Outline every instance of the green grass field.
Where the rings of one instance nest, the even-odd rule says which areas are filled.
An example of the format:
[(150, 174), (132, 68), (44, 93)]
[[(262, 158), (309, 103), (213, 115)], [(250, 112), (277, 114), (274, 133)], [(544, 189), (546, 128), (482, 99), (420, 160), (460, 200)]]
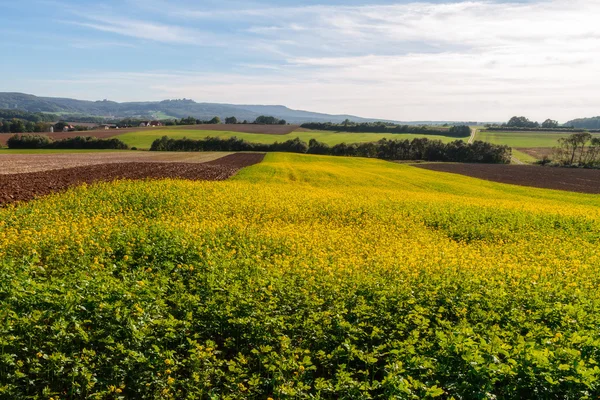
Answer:
[(513, 148), (512, 151), (513, 157), (520, 161), (524, 163), (534, 163), (538, 160), (535, 157)]
[(0, 209), (0, 398), (5, 399), (451, 399), (593, 399), (600, 393), (600, 252), (600, 197), (596, 196), (497, 184), (378, 160), (271, 153), (259, 164), (242, 171), (229, 181), (215, 182), (173, 180), (125, 181), (88, 185), (25, 204)]
[(516, 148), (534, 148), (538, 147), (549, 148), (555, 147), (558, 143), (558, 139), (569, 136), (569, 133), (537, 132), (494, 132), (480, 131), (477, 135), (476, 139), (496, 144), (507, 145)]
[(313, 138), (331, 145), (342, 143), (353, 143), (377, 141), (383, 138), (392, 139), (410, 139), (425, 137), (434, 140), (441, 140), (445, 142), (453, 141), (458, 139), (443, 136), (427, 135), (403, 134), (392, 135), (388, 134), (364, 133), (324, 132), (323, 131), (295, 132), (285, 135), (257, 134), (235, 132), (219, 131), (197, 130), (170, 128), (148, 130), (137, 132), (133, 132), (118, 136), (118, 138), (129, 145), (142, 149), (148, 149), (154, 140), (166, 135), (172, 138), (177, 139), (185, 137), (193, 139), (201, 139), (208, 136), (225, 138), (236, 137), (252, 142), (269, 144), (277, 141), (281, 142), (298, 137), (307, 142)]

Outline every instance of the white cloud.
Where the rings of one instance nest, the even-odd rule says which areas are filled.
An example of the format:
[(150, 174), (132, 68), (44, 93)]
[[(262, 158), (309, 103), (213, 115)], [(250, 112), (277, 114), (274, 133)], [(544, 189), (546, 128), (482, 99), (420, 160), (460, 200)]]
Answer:
[(208, 45), (214, 43), (214, 37), (203, 32), (182, 27), (122, 18), (90, 16), (88, 22), (77, 22), (69, 21), (68, 23), (85, 27), (100, 31), (113, 33), (134, 38), (150, 40), (165, 43), (173, 43), (195, 45)]
[[(317, 6), (286, 8), (282, 7), (205, 11), (170, 8), (171, 15), (185, 16), (183, 26), (95, 16), (80, 25), (138, 38), (170, 43), (195, 44), (208, 36), (213, 43), (221, 42), (225, 33), (216, 31), (209, 34), (199, 29), (208, 20), (232, 19), (240, 23), (246, 45), (240, 48), (239, 73), (177, 73), (159, 80), (148, 76), (128, 77), (129, 93), (137, 86), (152, 88), (154, 97), (189, 97), (204, 101), (263, 103), (281, 103), (298, 108), (406, 120), (429, 119), (456, 119), (503, 120), (514, 114), (526, 114), (539, 120), (549, 117), (565, 120), (578, 116), (600, 113), (600, 80), (596, 77), (600, 66), (600, 32), (596, 26), (600, 16), (600, 2), (595, 0), (555, 0), (524, 3), (476, 1), (443, 4), (419, 3), (383, 6)], [(268, 58), (265, 62), (247, 61), (248, 52)], [(144, 91), (134, 96), (141, 100), (148, 94)]]

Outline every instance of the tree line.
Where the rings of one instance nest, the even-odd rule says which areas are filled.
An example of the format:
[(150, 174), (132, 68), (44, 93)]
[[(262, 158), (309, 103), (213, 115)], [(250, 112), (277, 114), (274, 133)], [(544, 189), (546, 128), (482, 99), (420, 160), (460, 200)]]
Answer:
[(12, 119), (8, 119), (0, 120), (0, 133), (35, 133), (48, 132), (52, 124), (45, 122), (35, 122), (14, 118)]
[[(53, 128), (57, 132), (63, 131), (64, 127), (72, 126), (64, 121), (60, 121), (55, 124), (44, 122), (36, 122), (26, 121), (19, 119), (13, 119), (11, 120), (0, 120), (0, 133), (11, 133), (15, 134), (24, 133), (40, 133), (49, 132)], [(89, 130), (89, 127), (76, 125), (68, 130), (71, 131), (85, 131)]]
[[(225, 118), (225, 124), (246, 124), (269, 125), (286, 125), (287, 121), (283, 119), (279, 119), (275, 117), (269, 116), (260, 116), (256, 118), (252, 123), (247, 120), (240, 121), (234, 116)], [(219, 124), (223, 123), (220, 117), (216, 116), (210, 120), (202, 120), (191, 117), (182, 118), (178, 120), (174, 120), (172, 119), (163, 121), (166, 126), (185, 125)]]
[(13, 135), (8, 139), (7, 144), (10, 149), (103, 149), (124, 150), (128, 149), (128, 145), (118, 139), (101, 139), (93, 137), (85, 137), (81, 136), (54, 141), (47, 136), (43, 135)]
[(29, 121), (34, 123), (43, 122), (50, 122), (58, 120), (59, 118), (56, 114), (40, 113), (33, 113), (21, 110), (15, 109), (0, 109), (0, 120), (7, 120), (18, 119), (24, 121)]
[(340, 156), (375, 158), (387, 160), (416, 160), (439, 161), (473, 163), (511, 163), (512, 149), (507, 146), (497, 145), (479, 141), (469, 144), (459, 140), (450, 143), (424, 138), (416, 138), (412, 140), (391, 140), (385, 139), (375, 142), (347, 144), (343, 143), (332, 146), (314, 139), (307, 143), (298, 138), (272, 144), (254, 143), (235, 137), (225, 139), (216, 137), (208, 137), (204, 139), (172, 139), (166, 136), (154, 141), (150, 151), (232, 151), (285, 152)]
[(600, 130), (600, 115), (595, 117), (587, 118), (583, 118), (577, 119), (567, 122), (567, 125), (576, 127), (574, 128), (593, 130)]
[(302, 128), (313, 130), (330, 131), (337, 131), (363, 133), (377, 133), (404, 134), (408, 133), (456, 137), (468, 137), (471, 133), (470, 127), (465, 125), (455, 126), (448, 128), (433, 128), (425, 126), (397, 125), (383, 122), (361, 123), (354, 123), (347, 120), (342, 124), (329, 123), (320, 123), (314, 122), (301, 125)]
[[(512, 131), (519, 132), (521, 131), (530, 132), (544, 131), (557, 132), (581, 133), (589, 130), (581, 127), (575, 127), (570, 124), (569, 123), (561, 126), (557, 120), (548, 119), (541, 124), (535, 121), (531, 121), (526, 117), (518, 117), (516, 116), (511, 118), (508, 122), (500, 125), (486, 124), (485, 126), (488, 131)], [(596, 130), (595, 132), (600, 132), (600, 130)]]

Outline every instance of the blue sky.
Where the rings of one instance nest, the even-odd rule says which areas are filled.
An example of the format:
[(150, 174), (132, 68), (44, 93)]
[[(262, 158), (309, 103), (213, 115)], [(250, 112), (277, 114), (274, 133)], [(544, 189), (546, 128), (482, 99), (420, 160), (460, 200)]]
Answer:
[(600, 114), (600, 80), (596, 77), (600, 66), (600, 2), (587, 0), (511, 1), (430, 1), (426, 2), (337, 0), (281, 1), (257, 1), (123, 0), (117, 1), (71, 0), (0, 0), (0, 55), (0, 91), (17, 91), (40, 95), (123, 101), (154, 100), (186, 97), (197, 101), (248, 104), (283, 104), (297, 109), (403, 120), (504, 120), (517, 113), (541, 120), (550, 117), (563, 121), (576, 117)]

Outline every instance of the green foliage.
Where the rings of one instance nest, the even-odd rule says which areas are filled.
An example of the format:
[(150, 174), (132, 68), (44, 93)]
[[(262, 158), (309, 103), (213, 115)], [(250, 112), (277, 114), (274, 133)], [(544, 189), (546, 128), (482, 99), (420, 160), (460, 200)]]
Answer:
[(523, 116), (519, 117), (515, 116), (516, 117), (512, 117), (506, 124), (502, 125), (506, 127), (525, 128), (539, 128), (539, 123), (537, 122), (531, 121), (527, 118)]
[(594, 137), (588, 132), (574, 134), (568, 137), (559, 139), (558, 144), (559, 146), (554, 149), (554, 161), (563, 166), (589, 167), (588, 168), (600, 167), (600, 138)]
[(510, 163), (511, 157), (511, 149), (506, 146), (496, 145), (479, 141), (469, 144), (462, 141), (456, 141), (449, 143), (423, 138), (418, 138), (411, 140), (389, 140), (383, 139), (377, 142), (348, 144), (342, 143), (330, 147), (312, 138), (308, 145), (298, 137), (281, 143), (265, 144), (249, 142), (235, 137), (224, 139), (216, 137), (209, 137), (200, 140), (186, 139), (172, 139), (164, 136), (154, 141), (151, 147), (150, 151), (246, 151), (303, 153), (355, 157), (378, 158), (388, 160), (417, 160), (486, 163)]
[(505, 186), (458, 176), (453, 177), (377, 160), (273, 154), (262, 164), (241, 172), (232, 182), (151, 181), (107, 183), (79, 189), (0, 212), (0, 398), (13, 399), (337, 399), (594, 399), (600, 389), (600, 313), (598, 240), (600, 234), (598, 197)]
[(390, 123), (379, 122), (369, 123), (356, 123), (346, 120), (342, 124), (324, 123), (306, 123), (302, 125), (302, 128), (314, 130), (348, 132), (359, 132), (382, 133), (398, 134), (413, 133), (417, 133), (429, 135), (437, 135), (453, 137), (457, 138), (470, 136), (471, 130), (469, 126), (463, 125), (450, 127), (449, 129), (443, 128), (436, 129), (424, 126), (397, 125)]
[(277, 118), (270, 116), (260, 116), (258, 117), (257, 117), (254, 123), (256, 124), (267, 125), (285, 125), (286, 121), (285, 120), (281, 120)]
[(553, 129), (554, 128), (559, 128), (560, 125), (557, 120), (547, 119), (542, 123), (541, 128), (547, 129), (549, 128)]
[(48, 136), (44, 135), (13, 135), (8, 139), (7, 144), (9, 148), (14, 149), (38, 149), (45, 148), (51, 145), (52, 141)]
[(14, 149), (107, 149), (124, 150), (130, 148), (124, 143), (117, 138), (109, 139), (101, 139), (93, 137), (85, 137), (81, 136), (54, 141), (44, 135), (13, 135), (7, 142), (9, 148)]
[(576, 119), (568, 122), (564, 125), (571, 126), (581, 129), (596, 130), (600, 130), (600, 116), (595, 117)]
[(39, 122), (49, 122), (56, 121), (59, 117), (56, 115), (44, 113), (32, 113), (16, 109), (0, 109), (0, 120), (4, 120), (19, 119), (24, 121), (28, 121), (36, 123)]

